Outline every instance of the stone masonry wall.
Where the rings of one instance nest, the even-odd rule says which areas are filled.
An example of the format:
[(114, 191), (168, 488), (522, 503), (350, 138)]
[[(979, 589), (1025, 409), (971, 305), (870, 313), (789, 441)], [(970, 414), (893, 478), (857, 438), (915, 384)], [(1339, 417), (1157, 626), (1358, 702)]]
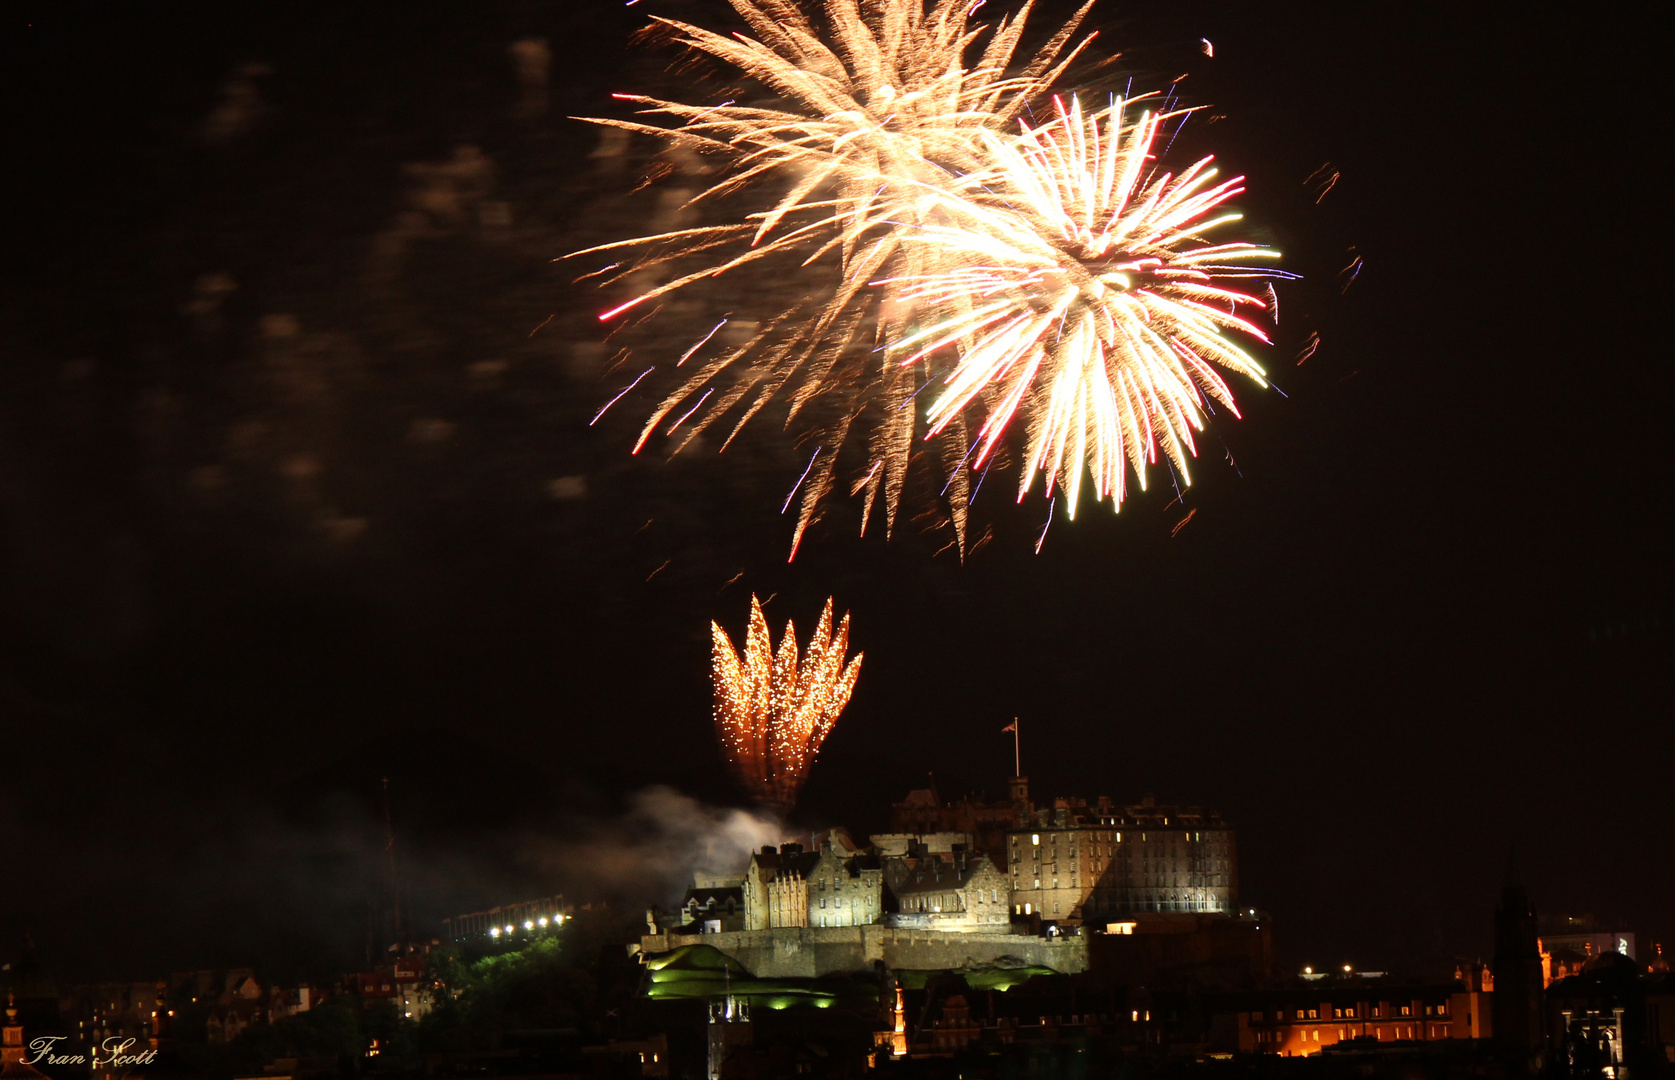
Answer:
[(993, 964), (1003, 961), (1042, 966), (1066, 974), (1087, 970), (1086, 939), (1075, 937), (1050, 940), (1028, 935), (936, 932), (866, 925), (856, 927), (792, 928), (693, 935), (661, 934), (643, 938), (642, 949), (648, 956), (693, 944), (706, 944), (738, 960), (753, 976), (771, 978), (811, 978), (833, 973), (865, 971), (880, 961), (895, 969), (949, 969)]

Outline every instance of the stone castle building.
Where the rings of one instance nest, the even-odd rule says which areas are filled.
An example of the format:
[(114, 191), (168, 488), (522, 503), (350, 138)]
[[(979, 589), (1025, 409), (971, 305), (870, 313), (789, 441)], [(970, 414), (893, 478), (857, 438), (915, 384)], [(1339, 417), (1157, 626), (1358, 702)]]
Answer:
[(1027, 778), (1015, 777), (1007, 801), (986, 803), (968, 798), (946, 805), (929, 789), (916, 790), (893, 808), (893, 826), (935, 836), (962, 835), (1004, 871), (1010, 891), (1010, 913), (1075, 925), (1120, 923), (1128, 916), (1146, 913), (1232, 913), (1237, 905), (1236, 847), (1233, 830), (1214, 812), (1195, 807), (1158, 806), (1149, 795), (1137, 805), (1121, 806), (1104, 797), (1093, 801), (1059, 798), (1050, 806), (1037, 807), (1029, 799)]
[(788, 843), (755, 851), (741, 876), (700, 875), (679, 911), (680, 925), (659, 926), (654, 916), (641, 949), (647, 955), (702, 942), (734, 956), (759, 975), (813, 975), (881, 962), (911, 968), (1035, 962), (1066, 973), (1087, 968), (1090, 934), (1152, 935), (1168, 919), (1221, 923), (1237, 915), (1236, 858), (1233, 832), (1217, 814), (1194, 807), (1159, 806), (1150, 798), (1125, 807), (1108, 800), (1059, 799), (1039, 808), (1029, 798), (1027, 778), (1016, 777), (1005, 801), (964, 800), (946, 805), (930, 789), (913, 792), (894, 809), (892, 832), (872, 836), (870, 846), (857, 845), (841, 828), (817, 835), (812, 846)]
[(753, 855), (741, 883), (744, 930), (804, 927), (831, 927), (868, 925), (878, 922), (883, 912), (883, 873), (878, 857), (856, 846), (840, 829), (828, 832), (815, 851), (805, 851), (801, 844), (786, 844), (777, 849), (768, 846)]
[(963, 846), (945, 856), (937, 852), (886, 858), (885, 879), (895, 900), (896, 911), (888, 920), (896, 927), (948, 932), (1005, 931), (1011, 922), (1011, 882), (986, 856), (965, 850)]

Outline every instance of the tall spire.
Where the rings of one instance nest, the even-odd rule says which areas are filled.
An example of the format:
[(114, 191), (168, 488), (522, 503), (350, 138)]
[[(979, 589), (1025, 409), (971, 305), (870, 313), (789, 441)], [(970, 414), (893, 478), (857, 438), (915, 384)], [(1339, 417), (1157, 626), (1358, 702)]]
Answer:
[(6, 1019), (0, 1044), (0, 1077), (4, 1080), (45, 1080), (44, 1075), (27, 1063), (28, 1051), (23, 1042), (23, 1027), (18, 1021), (15, 994), (7, 993)]

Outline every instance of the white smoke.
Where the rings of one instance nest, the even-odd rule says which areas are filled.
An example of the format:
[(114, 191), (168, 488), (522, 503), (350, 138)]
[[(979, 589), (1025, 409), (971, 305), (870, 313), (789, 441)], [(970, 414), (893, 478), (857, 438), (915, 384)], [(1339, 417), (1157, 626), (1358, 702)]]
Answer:
[(569, 895), (614, 897), (643, 896), (664, 901), (678, 899), (696, 874), (735, 875), (743, 873), (752, 852), (785, 839), (786, 827), (770, 815), (706, 805), (667, 786), (653, 786), (634, 794), (627, 814), (619, 819), (574, 821), (563, 837), (530, 838), (528, 857), (532, 868), (563, 882)]

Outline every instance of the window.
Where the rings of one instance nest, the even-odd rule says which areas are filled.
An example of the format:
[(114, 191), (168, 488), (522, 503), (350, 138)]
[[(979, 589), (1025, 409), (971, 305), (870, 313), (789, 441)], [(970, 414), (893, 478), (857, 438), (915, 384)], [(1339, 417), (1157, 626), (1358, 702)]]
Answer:
[(1040, 843), (1040, 834), (1032, 834), (1032, 844), (1038, 846)]

